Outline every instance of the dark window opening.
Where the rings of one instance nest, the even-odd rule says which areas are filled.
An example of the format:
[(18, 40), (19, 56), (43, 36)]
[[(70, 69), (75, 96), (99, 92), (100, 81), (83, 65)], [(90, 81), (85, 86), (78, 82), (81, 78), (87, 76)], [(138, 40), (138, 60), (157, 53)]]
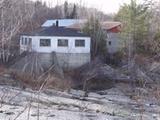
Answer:
[(45, 46), (43, 47), (51, 46), (51, 40), (49, 39), (40, 39), (40, 46)]
[(21, 40), (21, 44), (24, 45), (24, 38), (22, 36)]
[(110, 40), (108, 43), (110, 46), (112, 44)]
[(27, 38), (25, 38), (25, 43), (23, 44), (27, 45)]
[(85, 47), (85, 40), (75, 40), (75, 46), (78, 47)]
[(66, 39), (58, 39), (58, 46), (64, 47), (68, 47), (68, 40)]
[(29, 38), (29, 40), (28, 44), (31, 45), (32, 43), (32, 38)]

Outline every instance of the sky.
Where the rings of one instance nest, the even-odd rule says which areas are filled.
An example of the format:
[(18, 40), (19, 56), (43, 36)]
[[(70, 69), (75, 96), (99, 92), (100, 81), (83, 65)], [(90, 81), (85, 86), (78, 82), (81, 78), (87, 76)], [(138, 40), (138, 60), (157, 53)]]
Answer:
[[(63, 2), (68, 1), (70, 3), (74, 3), (79, 4), (84, 6), (89, 7), (97, 8), (99, 10), (103, 11), (103, 12), (108, 14), (110, 13), (114, 13), (118, 12), (119, 7), (125, 3), (129, 3), (131, 1), (129, 0), (39, 0), (41, 1), (45, 1), (52, 6), (56, 5), (58, 3), (59, 5), (65, 3)], [(32, 0), (35, 1), (37, 0)], [(142, 0), (137, 0), (140, 1)]]
[[(97, 9), (102, 11), (106, 13), (113, 13), (117, 12), (121, 4), (122, 6), (124, 2), (125, 3), (129, 3), (130, 0), (82, 0), (82, 4), (86, 5), (88, 7), (92, 7), (97, 8)], [(70, 2), (74, 2), (72, 3), (79, 1), (77, 0), (68, 0)]]

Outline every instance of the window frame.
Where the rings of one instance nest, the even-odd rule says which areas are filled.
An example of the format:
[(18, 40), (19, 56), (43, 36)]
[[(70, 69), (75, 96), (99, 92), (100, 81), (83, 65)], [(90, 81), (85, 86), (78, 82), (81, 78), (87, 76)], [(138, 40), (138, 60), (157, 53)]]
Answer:
[[(51, 39), (47, 39), (47, 38), (41, 38), (41, 39), (39, 39), (39, 45), (40, 47), (51, 47)], [(49, 44), (46, 45), (42, 45), (41, 41), (42, 42), (42, 40), (46, 40), (49, 41)], [(43, 41), (43, 42), (45, 42)], [(45, 44), (43, 43), (43, 44)]]
[[(85, 47), (86, 45), (85, 39), (77, 39), (76, 38), (75, 43), (75, 47)], [(83, 45), (81, 45), (80, 46), (80, 41), (83, 41)], [(79, 43), (76, 43), (78, 40), (79, 42)]]
[[(69, 40), (67, 39), (58, 39), (57, 42), (57, 46), (60, 47), (68, 47), (69, 45)], [(62, 40), (66, 42), (67, 43), (62, 44), (64, 43), (60, 43), (61, 40), (62, 42)], [(65, 44), (67, 45), (64, 45)]]

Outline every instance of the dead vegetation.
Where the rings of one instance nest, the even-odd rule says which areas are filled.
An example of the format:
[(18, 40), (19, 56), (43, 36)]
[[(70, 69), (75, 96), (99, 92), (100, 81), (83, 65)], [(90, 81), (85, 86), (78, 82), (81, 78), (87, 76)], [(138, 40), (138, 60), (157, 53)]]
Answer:
[[(137, 77), (136, 81), (128, 82), (128, 75), (123, 70), (125, 69), (117, 69), (105, 64), (97, 59), (91, 63), (83, 66), (77, 70), (68, 72), (64, 72), (64, 77), (60, 77), (55, 75), (53, 69), (54, 65), (50, 67), (47, 71), (43, 73), (35, 79), (34, 77), (30, 75), (25, 72), (21, 72), (11, 71), (6, 74), (10, 74), (10, 78), (11, 78), (21, 83), (21, 88), (31, 88), (37, 96), (29, 99), (33, 99), (22, 109), (20, 113), (16, 114), (15, 118), (19, 118), (23, 113), (27, 111), (29, 118), (31, 118), (31, 112), (33, 100), (37, 102), (33, 104), (36, 109), (35, 116), (40, 120), (42, 109), (41, 110), (42, 104), (48, 106), (52, 106), (53, 103), (48, 103), (42, 95), (43, 93), (47, 93), (50, 97), (51, 100), (54, 100), (54, 104), (61, 106), (56, 109), (61, 110), (69, 110), (70, 104), (75, 107), (83, 111), (83, 110), (89, 110), (96, 111), (97, 113), (108, 114), (112, 116), (116, 116), (120, 117), (121, 116), (125, 117), (126, 116), (130, 116), (130, 111), (136, 114), (140, 120), (147, 120), (146, 115), (150, 116), (150, 114), (154, 113), (157, 115), (158, 110), (153, 106), (158, 106), (160, 102), (160, 89), (159, 84), (156, 84), (156, 82), (143, 82), (148, 80), (144, 79)], [(87, 91), (87, 92), (87, 96), (82, 96), (83, 99), (80, 99), (79, 95), (75, 100), (75, 97), (78, 93), (78, 91), (75, 92), (75, 95), (72, 94), (66, 96), (67, 92), (63, 97), (61, 93), (62, 98), (57, 101), (57, 96), (53, 93), (49, 91), (56, 90), (65, 91), (69, 91), (73, 88), (78, 88)], [(136, 60), (137, 68), (137, 74), (141, 70), (145, 71), (147, 77), (150, 72), (158, 73), (159, 68), (158, 64), (153, 63), (156, 61), (151, 62), (148, 66), (145, 65), (139, 66), (138, 60)], [(74, 101), (77, 101), (73, 103), (68, 101), (68, 98)], [(2, 68), (2, 73), (6, 73), (6, 68), (4, 71)], [(74, 81), (72, 81), (71, 77), (67, 75), (72, 75)], [(147, 67), (150, 66), (150, 69), (146, 69), (143, 67)], [(103, 102), (104, 99), (110, 102)], [(142, 59), (140, 63), (145, 63)], [(105, 106), (105, 109), (102, 109), (102, 106)], [(5, 100), (2, 96), (2, 101), (4, 101)], [(94, 90), (94, 94), (90, 92)], [(143, 76), (143, 73), (138, 76)], [(90, 103), (95, 103), (91, 106)], [(118, 109), (117, 106), (122, 106)], [(77, 103), (78, 100), (81, 103)], [(2, 106), (5, 104), (2, 102)], [(69, 98), (72, 96), (74, 98)], [(123, 110), (121, 109), (123, 105)], [(82, 92), (86, 93), (86, 92), (82, 91)], [(114, 94), (116, 97), (114, 98)], [(67, 99), (66, 101), (63, 99)], [(81, 85), (81, 87), (78, 86)]]
[[(140, 87), (144, 87), (148, 84), (152, 84), (155, 81), (159, 82), (159, 63), (157, 59), (148, 61), (146, 60), (147, 58), (140, 56), (137, 55), (135, 58), (134, 70), (134, 79), (131, 77), (132, 73), (129, 73), (128, 69), (128, 65), (123, 66), (114, 68), (104, 63), (101, 59), (97, 58), (94, 61), (79, 68), (71, 71), (61, 71), (63, 70), (58, 67), (58, 62), (54, 62), (57, 64), (53, 64), (47, 71), (38, 73), (38, 75), (34, 75), (36, 74), (36, 69), (38, 69), (38, 65), (42, 67), (38, 61), (35, 61), (39, 58), (35, 57), (29, 57), (30, 61), (30, 63), (27, 61), (19, 71), (17, 71), (13, 70), (11, 73), (13, 78), (20, 81), (20, 83), (24, 83), (24, 86), (38, 89), (43, 82), (47, 79), (47, 82), (44, 84), (50, 88), (58, 88), (63, 89), (76, 88), (85, 90), (94, 89), (110, 88), (112, 86), (117, 82), (122, 82), (130, 84), (136, 84), (140, 86)], [(33, 68), (28, 72), (26, 68)], [(38, 63), (34, 65), (33, 67), (33, 63)]]
[(29, 53), (25, 56), (10, 67), (9, 74), (11, 74), (12, 78), (19, 82), (22, 86), (20, 87), (25, 88), (31, 88), (35, 90), (39, 90), (42, 84), (44, 87), (45, 88), (51, 88), (65, 90), (70, 88), (71, 82), (70, 78), (69, 77), (65, 77), (63, 72), (61, 68), (59, 67), (55, 53), (52, 53), (53, 60), (52, 63), (47, 63), (43, 62), (46, 61), (45, 58), (44, 58), (39, 55), (42, 55), (35, 52), (31, 53)]
[(44, 88), (42, 89), (53, 89), (62, 90), (66, 90), (70, 89), (72, 85), (72, 81), (71, 79), (67, 79), (61, 78), (55, 75), (51, 72), (47, 73), (46, 74), (35, 79), (32, 75), (25, 73), (21, 73), (16, 71), (12, 71), (11, 73), (10, 71), (10, 74), (13, 80), (14, 79), (16, 82), (21, 83), (17, 85), (21, 85), (16, 87), (20, 87), (24, 89), (26, 88), (30, 88), (34, 90), (39, 90), (39, 88), (40, 88), (42, 84), (44, 84)]
[(121, 81), (125, 82), (125, 81), (129, 80), (129, 77), (122, 72), (106, 64), (101, 60), (98, 58), (96, 59), (90, 63), (85, 65), (81, 67), (76, 70), (75, 71), (74, 79), (75, 79), (77, 83), (82, 84), (86, 84), (83, 86), (89, 87), (89, 85), (93, 83), (93, 85), (96, 84), (101, 83), (103, 84), (100, 86), (99, 87), (99, 88), (104, 86), (102, 86), (103, 85), (108, 83), (108, 86), (111, 86), (109, 85), (116, 81)]

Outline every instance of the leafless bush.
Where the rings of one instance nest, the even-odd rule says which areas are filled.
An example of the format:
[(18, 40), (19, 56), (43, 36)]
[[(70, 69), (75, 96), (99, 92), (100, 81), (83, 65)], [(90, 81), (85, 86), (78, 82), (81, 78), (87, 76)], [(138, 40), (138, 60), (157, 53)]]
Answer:
[(62, 79), (52, 75), (52, 77), (51, 75), (46, 83), (45, 89), (46, 88), (48, 88), (62, 90), (67, 90), (71, 89), (72, 85), (72, 81), (69, 79)]
[(29, 74), (20, 72), (18, 71), (11, 71), (10, 73), (13, 78), (14, 79), (18, 82), (21, 83), (22, 86), (19, 87), (27, 87), (37, 89), (37, 88), (41, 82), (42, 81), (35, 81), (33, 76)]
[(25, 73), (21, 73), (16, 71), (12, 71), (11, 74), (14, 79), (22, 85), (19, 87), (27, 88), (25, 87), (37, 90), (39, 90), (39, 89), (43, 83), (44, 85), (43, 89), (51, 89), (66, 90), (70, 89), (72, 85), (72, 81), (70, 79), (66, 79), (60, 78), (54, 75), (51, 75), (51, 73), (49, 73), (45, 75), (39, 79), (38, 80), (33, 77), (32, 75)]
[(5, 66), (1, 65), (0, 66), (0, 75), (6, 73), (8, 71)]

